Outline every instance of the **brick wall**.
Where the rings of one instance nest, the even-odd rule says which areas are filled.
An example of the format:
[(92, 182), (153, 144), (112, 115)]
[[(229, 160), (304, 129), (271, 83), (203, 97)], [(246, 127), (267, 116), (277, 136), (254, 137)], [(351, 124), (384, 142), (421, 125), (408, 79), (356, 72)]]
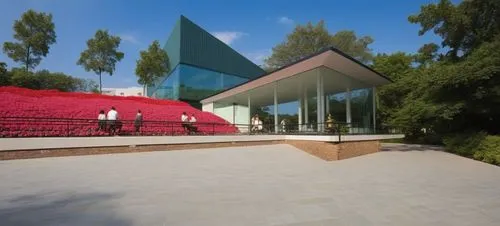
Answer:
[(338, 145), (340, 146), (338, 150), (338, 160), (340, 160), (354, 157), (368, 154), (375, 153), (380, 151), (380, 142), (378, 141), (355, 141), (351, 142), (344, 142)]
[(339, 144), (326, 142), (314, 141), (288, 140), (284, 143), (289, 144), (310, 154), (320, 158), (327, 161), (332, 161), (345, 159), (367, 154), (378, 152), (380, 149), (380, 145), (379, 141), (364, 141), (344, 142)]

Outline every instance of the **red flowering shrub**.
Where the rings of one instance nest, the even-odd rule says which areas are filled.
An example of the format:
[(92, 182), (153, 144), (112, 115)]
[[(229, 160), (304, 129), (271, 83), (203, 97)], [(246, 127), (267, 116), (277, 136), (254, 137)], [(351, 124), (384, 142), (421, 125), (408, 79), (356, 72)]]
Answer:
[(144, 97), (130, 97), (110, 96), (95, 94), (61, 92), (54, 90), (33, 90), (16, 87), (0, 87), (0, 137), (63, 136), (92, 136), (107, 135), (106, 131), (97, 131), (97, 117), (100, 110), (108, 111), (114, 105), (123, 124), (121, 134), (134, 134), (134, 121), (137, 110), (142, 111), (144, 121), (140, 131), (142, 135), (168, 135), (185, 133), (180, 123), (181, 113), (185, 112), (189, 115), (194, 114), (198, 121), (197, 126), (200, 134), (223, 134), (234, 133), (238, 130), (222, 118), (207, 112), (200, 111), (181, 101), (152, 99)]

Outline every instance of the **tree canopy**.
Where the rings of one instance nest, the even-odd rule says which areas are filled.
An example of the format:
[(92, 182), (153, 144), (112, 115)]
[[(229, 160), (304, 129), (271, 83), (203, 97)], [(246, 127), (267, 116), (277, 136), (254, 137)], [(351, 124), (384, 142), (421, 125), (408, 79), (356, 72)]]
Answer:
[[(498, 117), (500, 111), (500, 39), (498, 13), (500, 9), (500, 1), (480, 0), (464, 1), (456, 5), (447, 0), (442, 0), (437, 3), (422, 6), (420, 13), (409, 17), (409, 22), (421, 24), (420, 36), (431, 29), (443, 38), (442, 46), (447, 47), (442, 50), (435, 44), (430, 43), (421, 47), (416, 54), (395, 53), (390, 55), (380, 54), (375, 57), (373, 67), (377, 70), (392, 78), (395, 82), (378, 88), (378, 114), (379, 120), (403, 127), (407, 139), (413, 139), (420, 142), (442, 143), (444, 137), (451, 136), (463, 137), (464, 133), (475, 133), (498, 134), (500, 122)], [(442, 56), (439, 51), (448, 51)]]
[(420, 24), (421, 28), (418, 35), (423, 35), (432, 29), (434, 33), (443, 38), (442, 47), (449, 47), (448, 56), (455, 59), (463, 55), (467, 55), (474, 49), (478, 47), (484, 42), (491, 42), (500, 32), (500, 1), (496, 0), (475, 0), (463, 1), (459, 4), (455, 5), (449, 0), (440, 0), (438, 3), (425, 5), (421, 7), (420, 13), (408, 17), (410, 22)]
[(82, 52), (78, 61), (77, 62), (78, 65), (82, 65), (86, 71), (92, 71), (99, 76), (99, 92), (102, 92), (102, 73), (107, 73), (111, 76), (115, 69), (116, 63), (120, 61), (124, 57), (124, 53), (117, 50), (121, 41), (120, 37), (116, 36), (110, 35), (107, 30), (98, 30), (95, 34), (95, 36), (87, 41), (87, 49)]
[(41, 61), (42, 57), (45, 57), (49, 52), (50, 46), (56, 42), (55, 24), (52, 21), (52, 14), (40, 13), (33, 10), (29, 10), (22, 15), (20, 20), (16, 20), (13, 27), (14, 31), (13, 37), (18, 41), (16, 42), (5, 42), (3, 45), (3, 50), (5, 54), (15, 62), (19, 62), (24, 66), (26, 70), (34, 69)]
[(357, 37), (354, 31), (340, 31), (332, 35), (327, 29), (323, 20), (322, 20), (314, 25), (310, 22), (305, 25), (297, 25), (292, 33), (286, 36), (286, 40), (273, 48), (272, 55), (265, 60), (266, 66), (272, 69), (275, 69), (291, 63), (307, 56), (318, 52), (328, 47), (333, 46), (343, 51), (357, 59), (363, 62), (369, 62), (372, 58), (371, 50), (367, 46), (374, 41), (371, 37), (367, 36), (361, 37)]
[(70, 76), (60, 72), (52, 73), (47, 70), (43, 70), (35, 72), (27, 71), (23, 68), (23, 69), (18, 68), (14, 68), (10, 71), (6, 71), (5, 76), (0, 74), (0, 86), (14, 86), (32, 89), (40, 90), (49, 89), (53, 89), (65, 92), (93, 92), (97, 91), (97, 84), (93, 80), (87, 79), (82, 79)]
[(147, 51), (140, 51), (140, 58), (137, 62), (135, 72), (138, 78), (138, 83), (145, 86), (145, 87), (153, 84), (154, 81), (160, 77), (166, 74), (170, 71), (169, 59), (167, 54), (160, 46), (159, 41), (155, 40), (149, 47)]

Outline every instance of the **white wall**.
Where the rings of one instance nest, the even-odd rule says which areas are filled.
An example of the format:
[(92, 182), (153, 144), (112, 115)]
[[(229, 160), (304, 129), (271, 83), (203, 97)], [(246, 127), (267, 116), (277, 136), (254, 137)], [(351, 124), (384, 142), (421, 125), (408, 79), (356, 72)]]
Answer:
[(102, 94), (114, 96), (144, 96), (143, 89), (143, 87), (130, 87), (126, 88), (103, 88), (102, 90)]
[(212, 103), (206, 103), (208, 104), (203, 104), (202, 107), (202, 111), (213, 113), (214, 113), (214, 104)]
[[(250, 116), (248, 111), (248, 107), (247, 106), (237, 105), (229, 105), (225, 104), (225, 105), (215, 103), (213, 106), (213, 113), (231, 123), (236, 124), (241, 124), (243, 125), (238, 125), (238, 129), (242, 132), (247, 132), (248, 130), (248, 124)], [(234, 113), (234, 118), (233, 115), (233, 111)], [(209, 108), (208, 106), (205, 108)]]

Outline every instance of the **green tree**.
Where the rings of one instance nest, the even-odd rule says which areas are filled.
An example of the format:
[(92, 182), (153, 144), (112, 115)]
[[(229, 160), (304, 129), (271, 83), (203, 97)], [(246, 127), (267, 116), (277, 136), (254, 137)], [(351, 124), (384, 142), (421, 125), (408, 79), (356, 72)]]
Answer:
[(124, 57), (124, 53), (117, 50), (121, 41), (120, 37), (116, 36), (110, 35), (107, 30), (98, 30), (93, 38), (87, 41), (87, 49), (82, 52), (78, 61), (77, 62), (78, 65), (82, 65), (86, 71), (92, 71), (99, 76), (99, 93), (102, 93), (102, 72), (107, 73), (111, 76), (114, 72), (116, 63), (120, 61)]
[(86, 92), (99, 93), (99, 89), (98, 85), (94, 80), (90, 79), (86, 79), (74, 78), (74, 91), (82, 92)]
[(420, 63), (420, 65), (425, 67), (429, 66), (429, 64), (433, 62), (438, 58), (438, 54), (439, 46), (434, 43), (424, 44), (420, 49), (419, 47), (418, 53), (415, 57), (415, 61), (419, 63)]
[(394, 113), (394, 122), (412, 131), (416, 131), (420, 128), (428, 128), (440, 135), (444, 135), (452, 133), (462, 133), (466, 131), (485, 131), (491, 134), (498, 134), (500, 129), (496, 126), (500, 124), (498, 117), (500, 113), (500, 51), (500, 36), (492, 42), (482, 44), (479, 48), (473, 51), (460, 62), (450, 64), (449, 62), (438, 62), (431, 65), (411, 86), (412, 90), (404, 99), (402, 107)]
[(7, 64), (3, 62), (0, 62), (0, 86), (6, 86), (10, 85), (10, 73), (7, 69)]
[(138, 83), (144, 86), (144, 90), (143, 92), (146, 96), (146, 87), (153, 85), (154, 81), (166, 74), (170, 72), (169, 59), (167, 53), (161, 48), (159, 43), (156, 39), (149, 47), (147, 51), (140, 51), (140, 60), (137, 60), (137, 64), (135, 72), (138, 78)]
[(439, 2), (422, 6), (419, 14), (409, 16), (408, 20), (412, 23), (420, 24), (421, 28), (418, 35), (422, 35), (431, 30), (436, 34), (443, 37), (442, 46), (449, 47), (448, 55), (451, 59), (455, 60), (462, 55), (468, 55), (474, 49), (480, 46), (482, 43), (491, 41), (496, 35), (500, 33), (500, 1), (496, 0), (477, 0), (461, 1), (458, 5), (454, 5), (450, 0), (440, 0)]
[(402, 52), (398, 52), (393, 54), (379, 54), (374, 58), (372, 67), (377, 71), (387, 76), (394, 81), (394, 82), (378, 88), (377, 91), (377, 117), (378, 125), (388, 122), (392, 119), (395, 112), (402, 107), (405, 96), (409, 94), (413, 89), (412, 84), (416, 82), (418, 77), (418, 74), (416, 70), (412, 65), (414, 61), (414, 55), (408, 54)]
[(374, 40), (368, 36), (358, 38), (353, 31), (340, 31), (335, 34), (331, 35), (326, 28), (324, 21), (322, 20), (315, 25), (309, 22), (305, 25), (297, 25), (292, 33), (287, 35), (286, 40), (273, 48), (273, 52), (271, 56), (265, 60), (266, 66), (273, 69), (286, 65), (331, 46), (333, 46), (343, 51), (357, 59), (364, 62), (367, 62), (372, 59), (371, 51), (368, 47)]
[(47, 70), (43, 70), (35, 72), (28, 71), (21, 69), (16, 68), (12, 70), (12, 76), (10, 80), (11, 85), (32, 89), (41, 90), (49, 89), (53, 89), (65, 92), (88, 91), (91, 90), (86, 90), (88, 86), (86, 80), (78, 78), (73, 77), (60, 72), (52, 73)]
[(23, 14), (20, 20), (15, 20), (13, 28), (15, 32), (13, 36), (19, 42), (5, 42), (3, 45), (3, 50), (14, 62), (20, 62), (24, 66), (26, 70), (34, 69), (41, 61), (42, 57), (45, 57), (49, 52), (50, 45), (54, 44), (56, 41), (55, 25), (52, 21), (52, 14), (40, 13), (33, 10), (29, 10)]

